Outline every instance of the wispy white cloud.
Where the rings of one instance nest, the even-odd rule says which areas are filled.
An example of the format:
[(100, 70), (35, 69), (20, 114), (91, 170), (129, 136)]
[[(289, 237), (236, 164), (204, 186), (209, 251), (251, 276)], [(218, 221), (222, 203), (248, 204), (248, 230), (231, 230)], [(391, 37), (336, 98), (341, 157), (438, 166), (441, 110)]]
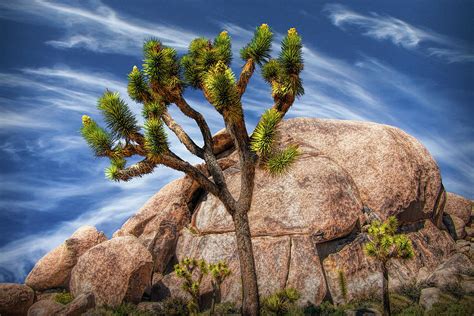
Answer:
[(330, 4), (325, 6), (325, 10), (334, 25), (344, 30), (351, 26), (361, 29), (364, 35), (379, 40), (389, 40), (394, 44), (411, 50), (420, 49), (429, 55), (443, 59), (449, 63), (464, 62), (470, 62), (474, 61), (474, 52), (473, 48), (459, 40), (443, 35), (431, 30), (414, 26), (402, 20), (390, 16), (382, 15), (373, 12), (367, 15), (356, 12), (340, 4)]
[(96, 52), (117, 53), (129, 55), (140, 55), (140, 48), (146, 38), (158, 37), (166, 44), (180, 50), (185, 50), (190, 41), (197, 36), (193, 32), (165, 23), (153, 23), (137, 19), (118, 12), (110, 7), (98, 1), (88, 1), (60, 3), (44, 0), (19, 0), (17, 1), (6, 1), (0, 2), (0, 7), (4, 11), (0, 14), (3, 18), (20, 19), (35, 23), (39, 20), (45, 20), (60, 27), (65, 33), (63, 38), (50, 40), (47, 44), (59, 48), (83, 48)]

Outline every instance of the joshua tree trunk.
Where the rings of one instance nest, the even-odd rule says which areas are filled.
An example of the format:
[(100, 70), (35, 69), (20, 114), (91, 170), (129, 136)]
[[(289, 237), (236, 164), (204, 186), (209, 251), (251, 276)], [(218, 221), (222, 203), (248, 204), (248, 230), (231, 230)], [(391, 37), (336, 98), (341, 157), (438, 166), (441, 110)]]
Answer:
[(386, 263), (382, 263), (381, 266), (382, 266), (383, 278), (382, 282), (383, 294), (383, 308), (384, 310), (383, 315), (386, 316), (391, 316), (389, 293), (388, 282), (389, 282), (388, 277), (388, 272), (387, 268)]
[(236, 210), (233, 217), (235, 228), (237, 247), (240, 263), (242, 287), (242, 314), (246, 316), (256, 316), (259, 312), (259, 298), (257, 282), (257, 277), (254, 259), (251, 237), (248, 216), (248, 209), (241, 208)]

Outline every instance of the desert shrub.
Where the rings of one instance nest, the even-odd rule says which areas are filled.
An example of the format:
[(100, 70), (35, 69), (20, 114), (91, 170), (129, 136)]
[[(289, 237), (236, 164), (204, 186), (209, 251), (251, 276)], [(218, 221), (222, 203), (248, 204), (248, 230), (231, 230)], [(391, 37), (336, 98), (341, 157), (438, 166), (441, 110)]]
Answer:
[(391, 305), (391, 309), (392, 313), (396, 314), (400, 313), (410, 307), (418, 303), (415, 303), (409, 298), (405, 296), (399, 294), (393, 293), (390, 294)]
[(58, 293), (54, 296), (54, 300), (58, 303), (65, 305), (69, 304), (74, 298), (73, 297), (71, 293), (64, 291), (62, 293)]
[(422, 283), (417, 283), (415, 279), (410, 282), (402, 285), (396, 289), (395, 293), (404, 296), (408, 298), (412, 301), (414, 302), (418, 302), (421, 294), (421, 290), (424, 288), (429, 287), (428, 284)]
[(329, 302), (325, 301), (320, 304), (320, 305), (316, 306), (309, 311), (311, 313), (307, 313), (305, 309), (305, 315), (320, 316), (345, 316), (345, 310), (347, 306), (348, 305), (340, 306), (335, 306)]
[(234, 303), (228, 302), (222, 302), (224, 303), (219, 303), (215, 305), (214, 311), (212, 314), (211, 310), (208, 310), (204, 312), (199, 314), (199, 316), (217, 316), (236, 315), (234, 314), (240, 315), (240, 309), (236, 307)]
[(460, 300), (460, 301), (444, 303), (445, 302), (435, 303), (431, 309), (424, 314), (427, 316), (450, 316), (454, 315), (459, 316), (470, 316), (474, 314), (474, 305), (471, 300)]
[(161, 315), (165, 316), (185, 316), (190, 314), (188, 310), (188, 301), (185, 299), (181, 297), (169, 297), (162, 301), (163, 311)]
[(402, 310), (397, 313), (394, 313), (395, 316), (422, 316), (424, 315), (424, 311), (422, 307), (420, 305), (416, 304), (411, 304), (413, 305), (409, 306)]
[(300, 296), (297, 290), (292, 288), (286, 288), (267, 297), (262, 300), (261, 314), (265, 316), (295, 315), (303, 315), (303, 310), (297, 307), (296, 303)]
[(460, 282), (453, 282), (445, 285), (441, 290), (447, 293), (457, 299), (461, 299), (466, 294), (464, 290), (459, 283)]
[(100, 306), (86, 312), (82, 315), (89, 316), (149, 316), (153, 315), (149, 312), (143, 311), (138, 310), (136, 305), (129, 303), (124, 303), (116, 307), (104, 306)]

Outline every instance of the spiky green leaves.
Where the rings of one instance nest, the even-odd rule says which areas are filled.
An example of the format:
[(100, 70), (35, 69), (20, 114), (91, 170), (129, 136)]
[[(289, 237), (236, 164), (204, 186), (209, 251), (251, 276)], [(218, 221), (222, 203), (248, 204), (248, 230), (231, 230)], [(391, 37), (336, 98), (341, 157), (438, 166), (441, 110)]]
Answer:
[(120, 157), (116, 157), (111, 159), (111, 165), (105, 169), (105, 175), (107, 179), (114, 181), (119, 181), (119, 171), (123, 170), (123, 167), (124, 169), (126, 163), (125, 159), (124, 159)]
[(106, 91), (98, 101), (98, 108), (102, 113), (107, 126), (111, 131), (114, 137), (128, 139), (130, 136), (139, 131), (135, 117), (126, 104), (120, 97), (118, 93)]
[(266, 164), (268, 170), (271, 174), (276, 176), (281, 175), (289, 170), (291, 166), (296, 160), (300, 154), (298, 146), (294, 145), (289, 145), (288, 147), (282, 150), (278, 151), (271, 156), (269, 158)]
[(251, 59), (256, 63), (260, 65), (266, 60), (270, 58), (271, 42), (272, 44), (273, 34), (267, 24), (263, 24), (255, 29), (254, 35), (252, 39), (240, 52), (241, 58), (246, 61), (249, 59)]
[(289, 168), (296, 160), (300, 154), (298, 146), (294, 145), (290, 145), (286, 148), (282, 150), (276, 149), (276, 142), (278, 135), (277, 127), (282, 118), (282, 114), (273, 108), (264, 112), (251, 138), (251, 149), (258, 154), (260, 158), (265, 165), (266, 169), (273, 175), (280, 175), (286, 172)]
[(383, 262), (385, 262), (391, 258), (401, 258), (405, 259), (412, 258), (414, 254), (413, 248), (410, 239), (405, 235), (396, 233), (398, 226), (398, 221), (393, 215), (383, 222), (377, 221), (372, 222), (368, 230), (369, 242), (365, 244), (364, 248), (365, 252), (368, 256), (374, 257)]
[(159, 99), (156, 99), (152, 101), (144, 104), (144, 105), (142, 113), (143, 117), (147, 118), (160, 118), (162, 114), (166, 111), (167, 107), (167, 104), (163, 101)]
[(146, 102), (149, 97), (148, 84), (145, 77), (142, 72), (137, 68), (139, 67), (134, 66), (128, 76), (128, 83), (127, 90), (130, 97), (133, 100), (141, 103)]
[(88, 116), (84, 115), (82, 118), (83, 125), (81, 129), (81, 134), (88, 144), (93, 151), (96, 156), (106, 156), (111, 149), (113, 143), (111, 135), (110, 135)]
[(278, 111), (274, 109), (269, 109), (262, 115), (261, 119), (252, 135), (251, 142), (251, 149), (261, 157), (268, 157), (272, 152), (274, 148), (274, 145), (277, 134), (277, 124), (281, 121), (282, 117)]
[(168, 147), (167, 135), (162, 122), (160, 119), (152, 118), (147, 120), (144, 126), (145, 128), (145, 148), (149, 153), (151, 158), (156, 157), (161, 155), (167, 151)]
[(300, 96), (304, 94), (304, 90), (299, 75), (303, 68), (302, 49), (301, 38), (293, 27), (288, 32), (287, 36), (282, 40), (281, 47), (282, 47), (278, 59), (271, 59), (262, 66), (262, 75), (265, 80), (272, 85), (272, 95), (277, 98), (281, 99), (289, 95)]
[(231, 69), (223, 62), (219, 61), (216, 65), (211, 68), (204, 79), (203, 85), (206, 92), (212, 105), (221, 113), (225, 110), (230, 110), (231, 112), (234, 110), (240, 110), (240, 98), (235, 83), (235, 78)]
[(296, 75), (300, 73), (303, 68), (302, 49), (302, 43), (301, 38), (294, 27), (288, 30), (287, 36), (283, 40), (281, 44), (281, 51), (279, 56), (279, 60), (282, 65), (286, 71), (287, 74), (292, 75)]
[(152, 39), (145, 42), (144, 47), (144, 60), (143, 69), (145, 74), (151, 82), (152, 84), (159, 85), (161, 88), (169, 91), (178, 88), (180, 84), (179, 75), (179, 71), (180, 69), (176, 50), (162, 45), (159, 41)]
[(209, 40), (205, 38), (198, 38), (192, 41), (190, 44), (188, 52), (181, 60), (181, 65), (183, 69), (183, 73), (186, 83), (195, 88), (202, 88), (204, 79), (207, 75), (208, 71), (219, 62), (221, 62), (225, 65), (229, 65), (232, 57), (231, 48), (231, 41), (230, 37), (226, 31), (222, 31), (215, 39), (213, 43)]

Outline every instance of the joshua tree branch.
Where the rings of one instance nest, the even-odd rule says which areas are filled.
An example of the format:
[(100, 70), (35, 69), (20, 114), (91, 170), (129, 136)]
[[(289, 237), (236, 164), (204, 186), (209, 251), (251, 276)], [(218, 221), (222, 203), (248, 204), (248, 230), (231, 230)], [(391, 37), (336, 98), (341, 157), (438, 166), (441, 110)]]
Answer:
[(117, 177), (116, 175), (117, 180), (123, 181), (127, 181), (135, 177), (141, 177), (146, 174), (152, 173), (157, 164), (153, 162), (152, 162), (146, 158), (147, 159), (145, 159), (126, 168), (121, 170), (117, 171)]
[(204, 159), (204, 153), (202, 148), (195, 144), (195, 143), (184, 130), (171, 116), (166, 110), (161, 117), (165, 123), (174, 133), (178, 138), (182, 144), (184, 144), (187, 149), (192, 153), (200, 158)]
[(249, 81), (254, 72), (255, 68), (255, 64), (254, 60), (251, 58), (247, 60), (247, 61), (243, 67), (239, 79), (237, 83), (237, 88), (239, 95), (241, 98), (245, 91)]

